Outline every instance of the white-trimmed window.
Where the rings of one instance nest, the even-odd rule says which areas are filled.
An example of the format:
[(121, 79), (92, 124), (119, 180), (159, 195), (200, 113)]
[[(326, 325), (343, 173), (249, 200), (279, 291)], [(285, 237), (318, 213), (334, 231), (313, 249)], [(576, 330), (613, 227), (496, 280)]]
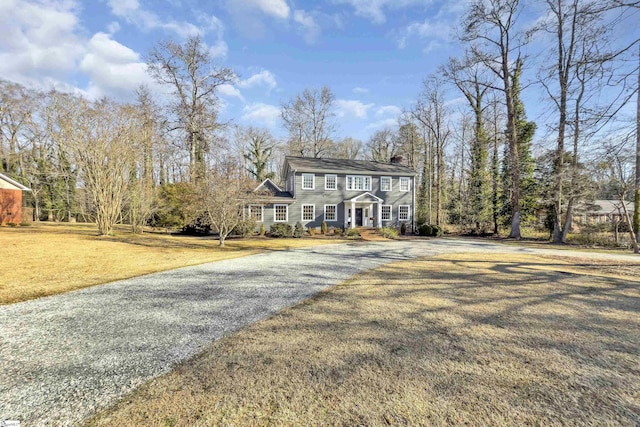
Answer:
[(327, 174), (329, 175), (325, 175), (325, 190), (336, 190), (337, 188), (337, 175)]
[(409, 219), (409, 205), (400, 205), (398, 208), (398, 220), (401, 221), (408, 221)]
[(387, 192), (388, 191), (392, 191), (392, 178), (387, 176), (384, 176), (380, 178), (380, 190), (383, 191)]
[(263, 214), (263, 205), (250, 205), (249, 208), (249, 214), (250, 218), (257, 222), (263, 222), (264, 215)]
[(313, 174), (302, 174), (302, 189), (309, 190), (313, 190), (315, 187), (315, 175)]
[(383, 205), (381, 208), (382, 217), (381, 220), (384, 221), (391, 221), (392, 219), (392, 206), (390, 205)]
[(327, 221), (336, 221), (337, 219), (337, 205), (333, 204), (335, 205), (324, 205), (324, 220)]
[(371, 191), (371, 176), (359, 176), (346, 176), (347, 182), (347, 190)]
[(399, 190), (405, 192), (411, 191), (410, 190), (410, 178), (408, 177), (400, 177), (399, 180)]
[(315, 217), (315, 205), (309, 204), (303, 204), (302, 207), (302, 221), (313, 221)]
[(288, 220), (288, 205), (284, 204), (275, 204), (274, 207), (274, 222), (287, 222)]

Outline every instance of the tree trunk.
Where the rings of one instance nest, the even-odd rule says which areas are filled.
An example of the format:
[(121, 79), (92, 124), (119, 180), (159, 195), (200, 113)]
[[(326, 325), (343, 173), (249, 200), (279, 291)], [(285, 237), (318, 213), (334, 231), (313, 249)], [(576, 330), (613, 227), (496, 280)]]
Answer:
[(624, 211), (624, 216), (628, 227), (633, 249), (635, 254), (640, 254), (640, 249), (638, 243), (636, 239), (636, 236), (633, 230), (632, 223), (630, 216), (625, 203), (625, 198), (623, 193), (620, 198), (621, 205)]
[(574, 204), (574, 199), (575, 198), (571, 197), (568, 202), (565, 219), (561, 234), (561, 243), (566, 243), (568, 233), (572, 226), (572, 219)]
[[(635, 174), (635, 184), (634, 205), (633, 226), (636, 236), (636, 242), (640, 242), (640, 66), (638, 72), (638, 84), (636, 89), (637, 93), (637, 104), (636, 127), (636, 151)], [(640, 46), (639, 48), (639, 63), (640, 61)]]

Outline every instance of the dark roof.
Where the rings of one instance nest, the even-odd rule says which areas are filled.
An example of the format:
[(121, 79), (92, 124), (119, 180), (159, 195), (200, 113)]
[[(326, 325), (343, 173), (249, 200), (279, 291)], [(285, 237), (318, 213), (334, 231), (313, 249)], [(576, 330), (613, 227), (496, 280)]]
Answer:
[(324, 172), (343, 173), (347, 172), (358, 173), (367, 173), (415, 175), (415, 171), (405, 165), (379, 162), (374, 161), (320, 158), (286, 156), (285, 162), (290, 168), (299, 172)]
[[(602, 215), (617, 214), (620, 212), (624, 212), (622, 204), (619, 200), (595, 200), (591, 202), (581, 203), (576, 206), (576, 209), (590, 215)], [(634, 204), (629, 201), (625, 201), (628, 213), (633, 214), (634, 210)]]
[(278, 186), (269, 179), (265, 179), (253, 192), (260, 192), (265, 194), (270, 200), (275, 202), (280, 201), (285, 202), (294, 200), (292, 194), (279, 188)]

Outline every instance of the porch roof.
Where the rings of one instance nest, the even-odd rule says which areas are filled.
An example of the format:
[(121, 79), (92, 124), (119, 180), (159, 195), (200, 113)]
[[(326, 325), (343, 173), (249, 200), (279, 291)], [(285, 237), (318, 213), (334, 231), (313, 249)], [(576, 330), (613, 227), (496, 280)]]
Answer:
[(344, 201), (345, 203), (360, 202), (384, 203), (384, 200), (380, 198), (369, 192), (365, 192), (353, 198)]

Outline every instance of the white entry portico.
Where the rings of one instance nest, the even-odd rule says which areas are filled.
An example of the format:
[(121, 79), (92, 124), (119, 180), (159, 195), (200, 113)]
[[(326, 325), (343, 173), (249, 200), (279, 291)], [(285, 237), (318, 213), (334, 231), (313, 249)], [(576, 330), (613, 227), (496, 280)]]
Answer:
[(354, 228), (358, 226), (382, 228), (382, 207), (384, 200), (368, 192), (366, 192), (344, 202), (345, 227)]

